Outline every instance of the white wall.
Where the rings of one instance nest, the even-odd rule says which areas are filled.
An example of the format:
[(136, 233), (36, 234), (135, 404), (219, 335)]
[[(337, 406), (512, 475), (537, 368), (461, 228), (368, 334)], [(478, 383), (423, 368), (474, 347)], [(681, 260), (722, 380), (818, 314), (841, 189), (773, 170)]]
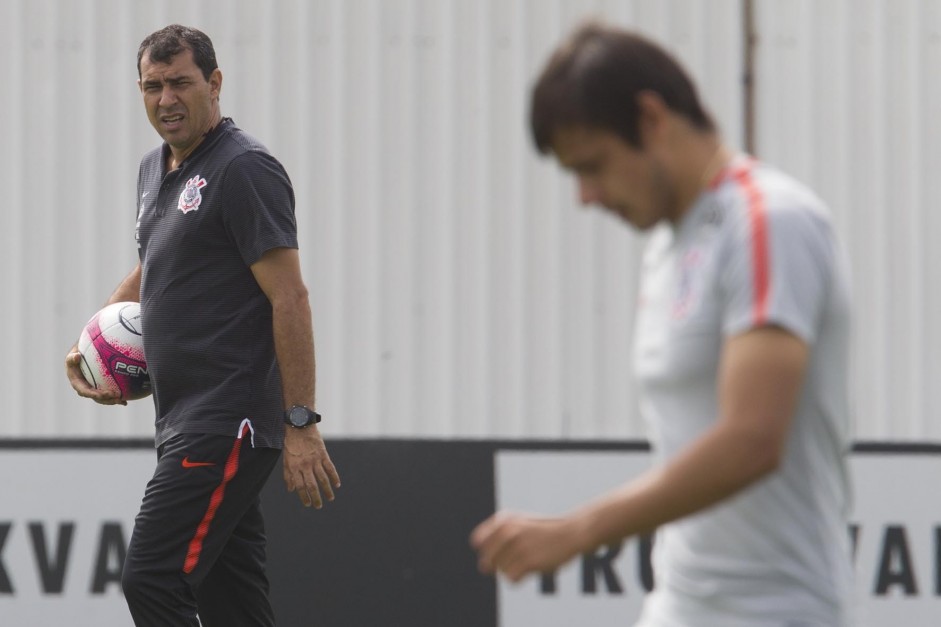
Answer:
[[(0, 324), (11, 332), (0, 368), (0, 437), (126, 436), (152, 434), (150, 402), (140, 401), (128, 408), (102, 408), (74, 396), (62, 373), (62, 358), (84, 323), (136, 261), (133, 231), (137, 159), (159, 140), (147, 123), (136, 89), (136, 46), (145, 35), (173, 21), (196, 25), (212, 36), (224, 75), (223, 112), (267, 144), (285, 164), (295, 183), (305, 276), (310, 288), (318, 352), (319, 402), (327, 434), (352, 436), (643, 437), (629, 378), (628, 350), (639, 238), (597, 212), (576, 210), (572, 182), (532, 151), (525, 125), (528, 88), (549, 51), (579, 18), (596, 13), (659, 37), (687, 63), (732, 145), (743, 145), (743, 3), (738, 0), (328, 0), (236, 1), (11, 0), (0, 4), (0, 53), (7, 75), (0, 105), (0, 174), (6, 194), (0, 235)], [(936, 398), (938, 332), (928, 326), (940, 304), (930, 287), (939, 254), (930, 245), (939, 225), (932, 215), (941, 125), (931, 117), (941, 99), (938, 81), (941, 10), (937, 1), (756, 0), (758, 153), (814, 184), (833, 206), (853, 261), (860, 305), (855, 343), (854, 396), (860, 438), (938, 439), (941, 432), (929, 409)]]
[(936, 322), (941, 316), (941, 250), (935, 245), (941, 233), (941, 220), (936, 207), (941, 189), (941, 3), (936, 0), (759, 0), (757, 20), (761, 38), (758, 79), (759, 113), (758, 143), (763, 157), (777, 163), (813, 185), (833, 207), (852, 260), (856, 293), (853, 394), (860, 435), (867, 438), (941, 439), (941, 424), (935, 411), (941, 401), (941, 330)]

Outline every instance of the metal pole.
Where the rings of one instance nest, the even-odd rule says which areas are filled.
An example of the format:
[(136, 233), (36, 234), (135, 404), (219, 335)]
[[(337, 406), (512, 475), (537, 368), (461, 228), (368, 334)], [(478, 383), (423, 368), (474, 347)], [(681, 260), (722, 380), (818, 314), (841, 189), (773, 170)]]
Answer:
[(743, 0), (742, 4), (743, 12), (744, 57), (743, 80), (743, 106), (744, 148), (749, 154), (756, 155), (757, 150), (755, 132), (755, 87), (754, 68), (756, 49), (758, 41), (758, 35), (755, 28), (754, 5), (754, 0)]

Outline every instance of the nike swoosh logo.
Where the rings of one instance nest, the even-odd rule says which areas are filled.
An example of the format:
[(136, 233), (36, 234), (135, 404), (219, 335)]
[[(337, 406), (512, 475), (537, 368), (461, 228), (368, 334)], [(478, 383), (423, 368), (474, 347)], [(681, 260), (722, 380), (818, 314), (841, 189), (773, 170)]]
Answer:
[(189, 460), (188, 456), (182, 460), (182, 467), (185, 468), (203, 467), (208, 466), (213, 466), (217, 464), (211, 462), (193, 462)]
[(148, 192), (143, 192), (141, 196), (142, 200), (150, 193)]

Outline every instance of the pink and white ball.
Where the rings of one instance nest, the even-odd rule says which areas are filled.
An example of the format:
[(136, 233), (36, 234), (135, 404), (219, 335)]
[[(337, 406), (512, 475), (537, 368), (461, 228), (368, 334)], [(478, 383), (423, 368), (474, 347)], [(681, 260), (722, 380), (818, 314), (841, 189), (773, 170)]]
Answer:
[(140, 304), (135, 302), (118, 302), (106, 306), (94, 315), (85, 326), (79, 338), (78, 349), (82, 356), (80, 366), (86, 381), (95, 388), (119, 393), (122, 400), (136, 400), (150, 395), (152, 390), (143, 349)]

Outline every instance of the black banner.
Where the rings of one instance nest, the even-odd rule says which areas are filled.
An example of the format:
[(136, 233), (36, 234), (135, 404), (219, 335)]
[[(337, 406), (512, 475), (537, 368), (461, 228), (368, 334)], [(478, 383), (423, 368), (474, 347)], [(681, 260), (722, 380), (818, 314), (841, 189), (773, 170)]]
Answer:
[(494, 511), (493, 443), (430, 441), (344, 441), (329, 442), (330, 453), (343, 482), (335, 501), (318, 511), (301, 507), (296, 495), (287, 493), (280, 472), (274, 471), (263, 496), (269, 542), (269, 573), (272, 599), (279, 624), (292, 627), (485, 627), (496, 623), (496, 587), (493, 579), (477, 573), (474, 553), (466, 540), (473, 526)]

